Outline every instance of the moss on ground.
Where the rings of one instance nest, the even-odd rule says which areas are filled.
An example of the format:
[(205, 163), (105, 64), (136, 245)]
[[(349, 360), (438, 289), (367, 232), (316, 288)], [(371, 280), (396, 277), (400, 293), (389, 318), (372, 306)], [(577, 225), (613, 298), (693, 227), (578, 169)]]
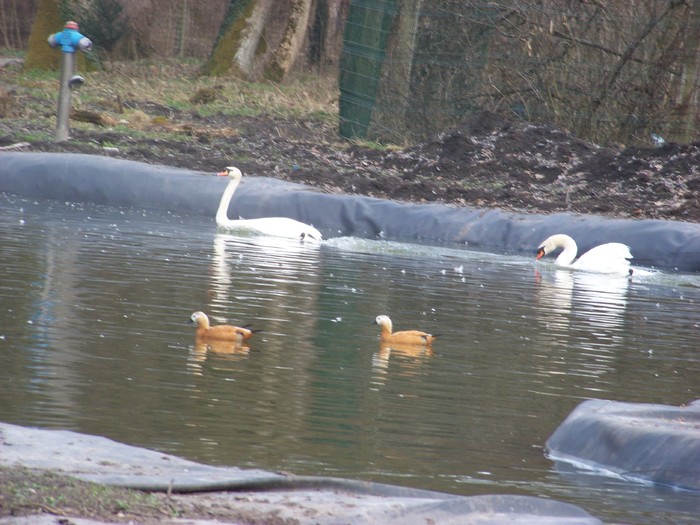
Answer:
[(59, 516), (69, 516), (99, 519), (107, 521), (135, 521), (141, 523), (147, 520), (156, 522), (165, 518), (175, 518), (181, 513), (176, 504), (164, 494), (157, 494), (84, 482), (71, 477), (51, 472), (38, 471), (22, 467), (0, 467), (0, 517), (9, 516), (26, 516), (46, 513)]

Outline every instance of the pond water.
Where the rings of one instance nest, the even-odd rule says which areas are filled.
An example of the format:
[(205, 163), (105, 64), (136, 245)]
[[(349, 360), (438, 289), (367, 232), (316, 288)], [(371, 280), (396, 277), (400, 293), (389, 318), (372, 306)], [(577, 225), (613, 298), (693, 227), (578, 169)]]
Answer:
[[(526, 257), (508, 257), (471, 251), (461, 247), (435, 247), (346, 238), (328, 240), (321, 247), (282, 240), (217, 234), (212, 220), (159, 212), (30, 200), (0, 194), (0, 231), (2, 258), (0, 292), (0, 420), (21, 425), (69, 429), (163, 451), (205, 463), (361, 479), (467, 495), (486, 493), (529, 494), (573, 503), (604, 520), (639, 524), (694, 523), (700, 511), (698, 494), (636, 484), (557, 466), (542, 455), (545, 441), (572, 409), (585, 398), (678, 405), (700, 397), (698, 338), (700, 277), (663, 273), (630, 281), (569, 273)], [(203, 309), (215, 323), (249, 324), (260, 330), (245, 348), (197, 348), (188, 316)], [(433, 353), (380, 349), (374, 317), (389, 314), (396, 329), (416, 328), (440, 334)]]

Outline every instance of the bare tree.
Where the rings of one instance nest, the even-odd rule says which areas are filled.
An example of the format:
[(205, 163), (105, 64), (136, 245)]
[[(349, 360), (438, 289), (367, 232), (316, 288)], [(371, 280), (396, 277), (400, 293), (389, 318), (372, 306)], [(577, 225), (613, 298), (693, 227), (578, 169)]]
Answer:
[(671, 138), (679, 142), (689, 142), (693, 140), (698, 117), (700, 113), (700, 94), (699, 90), (700, 82), (700, 0), (693, 0), (690, 10), (690, 15), (688, 19), (688, 30), (683, 43), (683, 51), (680, 57), (680, 62), (682, 67), (678, 99), (678, 124)]
[(372, 112), (369, 137), (389, 142), (402, 142), (404, 138), (411, 135), (410, 127), (412, 102), (411, 79), (419, 29), (418, 24), (420, 11), (423, 0), (399, 0), (400, 8), (394, 22), (387, 45), (387, 59), (382, 71), (376, 97), (376, 110)]
[(344, 28), (350, 3), (350, 0), (316, 0), (312, 7), (312, 13), (309, 31), (307, 37), (305, 56), (309, 66), (324, 72), (337, 69), (340, 55), (342, 51)]
[(38, 0), (0, 0), (0, 45), (12, 49), (22, 49), (26, 48), (32, 22), (38, 4)]
[(255, 72), (254, 61), (256, 51), (261, 43), (263, 32), (272, 4), (272, 0), (252, 0), (246, 1), (230, 0), (227, 12), (216, 44), (204, 69), (206, 74), (221, 75), (231, 72), (244, 78), (252, 78)]
[(130, 20), (123, 38), (119, 39), (114, 47), (113, 58), (126, 59), (186, 57), (203, 58), (209, 56), (227, 7), (229, 0), (209, 0), (205, 2), (190, 0), (116, 0), (123, 8), (123, 18)]
[[(265, 79), (277, 82), (283, 81), (294, 67), (312, 62), (309, 54), (314, 47), (309, 42), (310, 29), (329, 20), (338, 28), (338, 20), (331, 18), (341, 12), (340, 8), (345, 0), (287, 0), (283, 1), (261, 0), (231, 0), (216, 44), (204, 69), (205, 73), (214, 75), (233, 74), (249, 80)], [(340, 35), (336, 32), (330, 41), (335, 42), (334, 49), (338, 50)], [(321, 55), (326, 51), (321, 49)]]
[(290, 13), (282, 39), (273, 54), (265, 68), (265, 78), (277, 82), (283, 81), (285, 77), (289, 72), (294, 64), (305, 37), (308, 25), (311, 5), (311, 0), (291, 0), (291, 6)]
[(24, 70), (41, 69), (58, 70), (60, 65), (60, 52), (49, 47), (47, 43), (47, 38), (52, 34), (61, 30), (65, 21), (63, 20), (59, 6), (59, 0), (40, 0), (37, 9), (30, 35), (24, 65)]
[[(383, 37), (384, 26), (376, 22), (388, 15), (374, 4), (358, 2), (351, 5), (340, 74), (341, 134), (344, 122), (359, 122), (347, 129), (350, 133), (363, 132), (368, 111), (372, 113), (368, 138), (390, 138), (401, 141), (422, 140), (459, 123), (467, 114), (479, 110), (494, 110), (527, 120), (552, 123), (599, 144), (651, 142), (651, 133), (691, 140), (689, 133), (677, 135), (675, 130), (694, 131), (698, 106), (700, 0), (630, 0), (626, 2), (610, 2), (563, 0), (515, 0), (499, 2), (480, 0), (396, 0), (392, 5), (389, 37)], [(382, 66), (377, 70), (365, 66), (369, 57)]]

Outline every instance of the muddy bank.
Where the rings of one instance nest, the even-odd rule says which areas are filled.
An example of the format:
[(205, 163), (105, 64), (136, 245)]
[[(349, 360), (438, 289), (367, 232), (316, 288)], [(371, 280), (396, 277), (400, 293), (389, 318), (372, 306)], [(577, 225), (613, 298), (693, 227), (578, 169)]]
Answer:
[(58, 144), (42, 140), (25, 141), (22, 137), (32, 133), (44, 133), (47, 129), (30, 122), (0, 122), (0, 148), (22, 141), (24, 151), (87, 153), (213, 173), (228, 165), (237, 165), (246, 175), (269, 177), (306, 184), (328, 193), (358, 195), (420, 203), (433, 202), (538, 214), (559, 212), (591, 214), (619, 218), (660, 219), (693, 222), (700, 221), (700, 144), (681, 145), (668, 142), (658, 147), (634, 147), (604, 148), (582, 140), (555, 126), (508, 120), (490, 112), (480, 112), (466, 117), (463, 123), (426, 142), (401, 149), (371, 147), (339, 141), (333, 129), (307, 118), (294, 119), (265, 115), (246, 117), (217, 114), (209, 116), (197, 115), (148, 101), (132, 100), (127, 104), (154, 119), (165, 119), (165, 123), (148, 127), (153, 136), (140, 130), (136, 133), (117, 128), (72, 129), (70, 141)]

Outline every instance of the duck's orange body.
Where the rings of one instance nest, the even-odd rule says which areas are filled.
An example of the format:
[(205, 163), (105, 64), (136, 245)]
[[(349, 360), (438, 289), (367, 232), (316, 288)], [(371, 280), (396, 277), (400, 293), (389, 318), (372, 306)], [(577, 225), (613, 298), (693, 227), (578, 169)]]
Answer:
[(385, 315), (378, 315), (375, 320), (375, 324), (380, 325), (381, 329), (380, 340), (382, 344), (391, 345), (390, 344), (416, 346), (430, 346), (438, 336), (417, 330), (412, 330), (393, 332), (391, 319)]
[(189, 323), (198, 325), (194, 336), (200, 341), (230, 341), (239, 343), (250, 339), (257, 330), (252, 330), (245, 327), (241, 327), (230, 325), (223, 325), (211, 326), (208, 317), (202, 312), (194, 312), (191, 316)]

